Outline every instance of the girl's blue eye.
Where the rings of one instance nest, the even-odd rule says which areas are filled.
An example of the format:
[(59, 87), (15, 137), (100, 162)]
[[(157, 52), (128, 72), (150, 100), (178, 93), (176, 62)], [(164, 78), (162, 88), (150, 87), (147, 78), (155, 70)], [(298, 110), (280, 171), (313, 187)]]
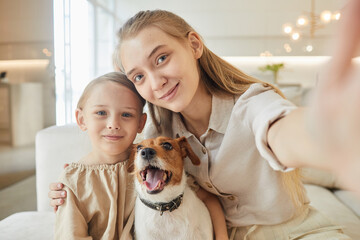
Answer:
[(99, 111), (97, 112), (96, 113), (96, 114), (102, 116), (106, 115), (106, 112), (104, 111)]
[(139, 75), (141, 74), (137, 75), (134, 77), (134, 81), (136, 82), (140, 81), (143, 77), (143, 75)]
[(128, 118), (128, 117), (132, 117), (132, 114), (128, 113), (123, 113), (122, 116)]
[(158, 57), (157, 64), (158, 64), (162, 63), (164, 61), (166, 61), (164, 60), (168, 57), (165, 55), (161, 56), (159, 59)]

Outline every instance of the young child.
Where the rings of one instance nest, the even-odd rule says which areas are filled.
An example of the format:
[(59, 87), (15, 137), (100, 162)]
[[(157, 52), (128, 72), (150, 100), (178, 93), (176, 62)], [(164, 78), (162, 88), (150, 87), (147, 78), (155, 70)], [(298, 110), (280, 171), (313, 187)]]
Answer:
[[(145, 101), (137, 92), (132, 82), (121, 73), (113, 72), (104, 75), (92, 81), (85, 89), (78, 103), (76, 114), (77, 123), (81, 130), (88, 132), (92, 146), (92, 151), (78, 162), (68, 165), (60, 177), (60, 182), (64, 184), (64, 189), (67, 193), (66, 202), (57, 210), (55, 232), (55, 239), (76, 239), (90, 236), (94, 239), (132, 239), (132, 229), (134, 217), (135, 196), (132, 175), (128, 173), (128, 162), (129, 152), (136, 135), (141, 132), (145, 124), (147, 116), (143, 111)], [(213, 221), (216, 239), (227, 239), (227, 233), (224, 215), (218, 199), (203, 189), (199, 189), (197, 193), (207, 206)]]
[(76, 117), (77, 123), (81, 130), (86, 131), (91, 140), (92, 150), (89, 154), (76, 163), (72, 163), (65, 169), (60, 178), (67, 191), (67, 197), (63, 206), (59, 207), (56, 218), (55, 239), (82, 239), (89, 235), (94, 239), (131, 239), (131, 230), (133, 223), (133, 212), (135, 200), (132, 176), (128, 172), (128, 163), (129, 149), (138, 133), (142, 132), (147, 116), (142, 112), (145, 101), (137, 92), (133, 85), (123, 74), (112, 72), (104, 75), (90, 82), (80, 98), (76, 111)]

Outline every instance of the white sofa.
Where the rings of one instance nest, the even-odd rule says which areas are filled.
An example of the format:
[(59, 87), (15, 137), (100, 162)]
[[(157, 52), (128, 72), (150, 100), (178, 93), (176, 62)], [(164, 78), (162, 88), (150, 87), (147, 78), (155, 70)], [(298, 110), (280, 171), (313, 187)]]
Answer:
[[(14, 214), (8, 217), (0, 222), (0, 240), (25, 239), (44, 240), (52, 239), (55, 215), (49, 205), (48, 190), (49, 183), (56, 181), (65, 164), (73, 161), (77, 161), (90, 150), (90, 144), (87, 136), (74, 125), (68, 125), (64, 126), (55, 126), (39, 131), (36, 138), (36, 177), (37, 199), (37, 211), (31, 212), (22, 212)], [(336, 181), (328, 174), (322, 172), (308, 171), (304, 173), (308, 176), (308, 182), (316, 183), (320, 185), (306, 185), (307, 190), (312, 204), (325, 214), (345, 227), (345, 232), (354, 239), (360, 239), (360, 201), (352, 196), (349, 192), (338, 190), (331, 191), (323, 186), (332, 186), (336, 185)]]
[(50, 183), (55, 182), (63, 169), (63, 164), (71, 162), (76, 162), (89, 151), (91, 147), (87, 135), (83, 132), (75, 125), (60, 126), (62, 127), (55, 126), (39, 131), (36, 136), (36, 185), (37, 207), (37, 211), (31, 212), (24, 212), (16, 213), (6, 218), (0, 222), (0, 240), (17, 240), (21, 239), (36, 240), (48, 240), (53, 239), (53, 235), (55, 219), (55, 215), (49, 204), (48, 192)]

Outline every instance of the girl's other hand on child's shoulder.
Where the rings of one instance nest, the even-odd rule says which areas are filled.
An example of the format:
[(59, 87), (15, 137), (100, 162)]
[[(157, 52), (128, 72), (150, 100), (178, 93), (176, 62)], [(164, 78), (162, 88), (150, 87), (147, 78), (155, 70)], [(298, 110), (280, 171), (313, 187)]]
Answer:
[[(50, 192), (49, 190), (48, 196), (51, 200), (50, 199), (50, 204), (53, 208), (55, 213), (57, 211), (58, 207), (62, 205), (64, 203), (66, 196), (66, 191), (64, 190), (62, 190), (64, 186), (62, 183), (58, 182), (54, 183), (51, 183), (49, 186)], [(64, 170), (68, 165), (69, 167), (69, 164), (65, 164), (64, 166)]]

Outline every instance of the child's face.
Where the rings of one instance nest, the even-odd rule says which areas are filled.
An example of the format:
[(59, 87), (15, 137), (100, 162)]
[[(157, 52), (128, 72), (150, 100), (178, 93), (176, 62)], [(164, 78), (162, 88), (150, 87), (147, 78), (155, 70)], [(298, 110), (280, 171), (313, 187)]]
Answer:
[(146, 114), (141, 113), (140, 101), (132, 91), (122, 85), (108, 81), (94, 86), (85, 103), (83, 110), (78, 110), (77, 114), (78, 124), (82, 130), (87, 130), (93, 146), (93, 151), (97, 151), (97, 153), (114, 156), (124, 154), (133, 142), (137, 133), (141, 132), (144, 126), (146, 119)]

